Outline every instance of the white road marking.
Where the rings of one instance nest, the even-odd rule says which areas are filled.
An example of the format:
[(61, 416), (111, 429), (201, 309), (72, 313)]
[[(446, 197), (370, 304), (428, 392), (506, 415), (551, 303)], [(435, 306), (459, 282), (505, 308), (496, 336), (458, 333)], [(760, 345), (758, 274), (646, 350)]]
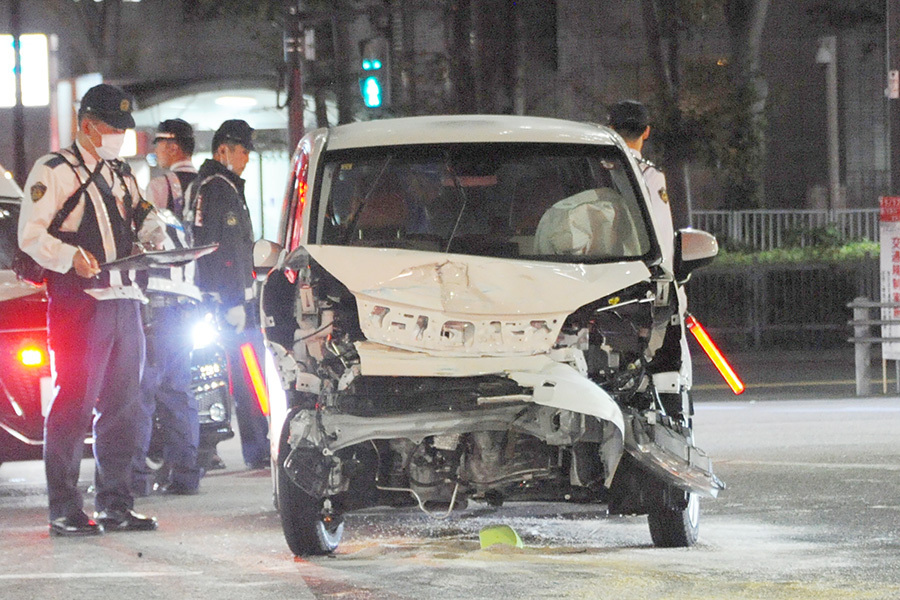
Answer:
[(150, 571), (146, 572), (119, 572), (97, 573), (46, 573), (24, 574), (0, 574), (0, 580), (6, 581), (13, 580), (53, 580), (76, 579), (101, 579), (124, 578), (144, 578), (168, 576), (193, 576), (202, 575), (203, 571), (175, 571), (159, 572)]
[(837, 469), (879, 470), (888, 471), (900, 471), (900, 465), (896, 464), (881, 464), (849, 463), (822, 463), (800, 462), (778, 461), (725, 460), (718, 460), (717, 464), (746, 465), (773, 466), (786, 467), (816, 468)]

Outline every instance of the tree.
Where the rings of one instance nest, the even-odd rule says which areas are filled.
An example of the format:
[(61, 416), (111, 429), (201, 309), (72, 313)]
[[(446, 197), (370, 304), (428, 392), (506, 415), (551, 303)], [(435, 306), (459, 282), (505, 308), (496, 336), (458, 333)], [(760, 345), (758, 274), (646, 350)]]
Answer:
[(723, 153), (722, 160), (726, 168), (726, 200), (729, 204), (728, 208), (757, 208), (763, 205), (763, 172), (765, 157), (765, 110), (768, 88), (760, 67), (760, 47), (769, 0), (726, 0), (724, 9), (731, 42), (730, 72), (732, 85), (731, 107), (734, 117), (733, 129), (725, 147), (731, 151)]
[[(769, 0), (642, 0), (647, 44), (657, 83), (660, 125), (657, 140), (661, 143), (671, 196), (686, 203), (691, 201), (687, 165), (690, 160), (701, 159), (719, 169), (725, 187), (726, 209), (753, 208), (762, 205), (766, 85), (760, 69), (760, 45)], [(685, 61), (681, 53), (684, 42), (703, 28), (712, 26), (722, 22), (728, 33), (730, 52), (727, 58)]]

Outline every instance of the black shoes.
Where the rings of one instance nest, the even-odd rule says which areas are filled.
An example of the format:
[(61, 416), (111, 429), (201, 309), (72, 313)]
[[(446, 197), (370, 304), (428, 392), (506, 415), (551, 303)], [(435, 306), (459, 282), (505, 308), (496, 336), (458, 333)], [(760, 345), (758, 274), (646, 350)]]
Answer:
[(82, 512), (66, 517), (62, 517), (51, 520), (49, 526), (51, 536), (57, 536), (70, 537), (99, 535), (103, 533), (104, 529), (103, 525), (98, 523)]
[(51, 536), (73, 537), (101, 535), (106, 531), (149, 531), (157, 529), (158, 525), (156, 518), (138, 514), (131, 510), (125, 511), (117, 511), (110, 510), (95, 513), (93, 520), (82, 512), (72, 515), (51, 520), (49, 526)]
[(201, 454), (198, 458), (198, 466), (207, 471), (225, 469), (226, 467), (225, 463), (218, 455), (214, 453), (207, 455)]
[(248, 469), (253, 470), (269, 469), (271, 466), (271, 460), (269, 456), (255, 461), (246, 463)]
[(199, 493), (199, 488), (191, 488), (186, 486), (173, 483), (169, 483), (161, 486), (157, 489), (158, 493), (165, 495), (195, 495)]
[(156, 530), (158, 526), (156, 518), (143, 515), (136, 513), (132, 510), (118, 511), (120, 510), (107, 510), (95, 513), (94, 517), (106, 532), (121, 531), (149, 531)]

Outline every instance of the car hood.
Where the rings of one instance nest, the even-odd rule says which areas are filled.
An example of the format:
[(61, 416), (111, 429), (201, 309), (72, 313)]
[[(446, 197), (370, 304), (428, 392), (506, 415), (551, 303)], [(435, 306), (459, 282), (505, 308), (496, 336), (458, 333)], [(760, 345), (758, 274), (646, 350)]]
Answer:
[(0, 270), (0, 302), (11, 300), (35, 294), (43, 293), (44, 287), (35, 285), (19, 280), (12, 270)]
[(521, 356), (548, 352), (555, 343), (566, 317), (581, 306), (649, 278), (649, 269), (640, 261), (599, 264), (556, 263), (404, 250), (310, 245), (305, 248), (314, 260), (349, 289), (357, 299), (360, 324), (367, 340), (393, 347), (450, 356)]

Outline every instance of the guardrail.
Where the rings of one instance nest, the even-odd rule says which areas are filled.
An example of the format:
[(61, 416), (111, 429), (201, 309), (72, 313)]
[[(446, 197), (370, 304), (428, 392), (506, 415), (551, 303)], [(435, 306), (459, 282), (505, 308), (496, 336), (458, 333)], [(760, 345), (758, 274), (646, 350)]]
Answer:
[(756, 250), (768, 250), (784, 246), (789, 242), (798, 243), (802, 246), (812, 243), (812, 232), (817, 229), (833, 225), (843, 241), (860, 240), (880, 241), (880, 208), (853, 208), (849, 209), (820, 209), (786, 210), (777, 209), (734, 211), (720, 210), (693, 210), (691, 217), (691, 226), (711, 233), (722, 239), (726, 239)]
[[(846, 305), (853, 310), (853, 319), (847, 323), (853, 327), (853, 336), (847, 340), (854, 344), (856, 393), (857, 397), (870, 395), (871, 386), (870, 382), (872, 350), (874, 345), (889, 342), (900, 342), (900, 336), (885, 336), (873, 335), (871, 327), (887, 325), (900, 325), (900, 319), (871, 318), (873, 309), (881, 310), (887, 308), (900, 309), (900, 303), (894, 302), (874, 302), (865, 297), (858, 297)], [(882, 381), (883, 393), (887, 392), (887, 360), (882, 359)], [(898, 392), (900, 392), (900, 361), (894, 361), (895, 367), (895, 374)]]

